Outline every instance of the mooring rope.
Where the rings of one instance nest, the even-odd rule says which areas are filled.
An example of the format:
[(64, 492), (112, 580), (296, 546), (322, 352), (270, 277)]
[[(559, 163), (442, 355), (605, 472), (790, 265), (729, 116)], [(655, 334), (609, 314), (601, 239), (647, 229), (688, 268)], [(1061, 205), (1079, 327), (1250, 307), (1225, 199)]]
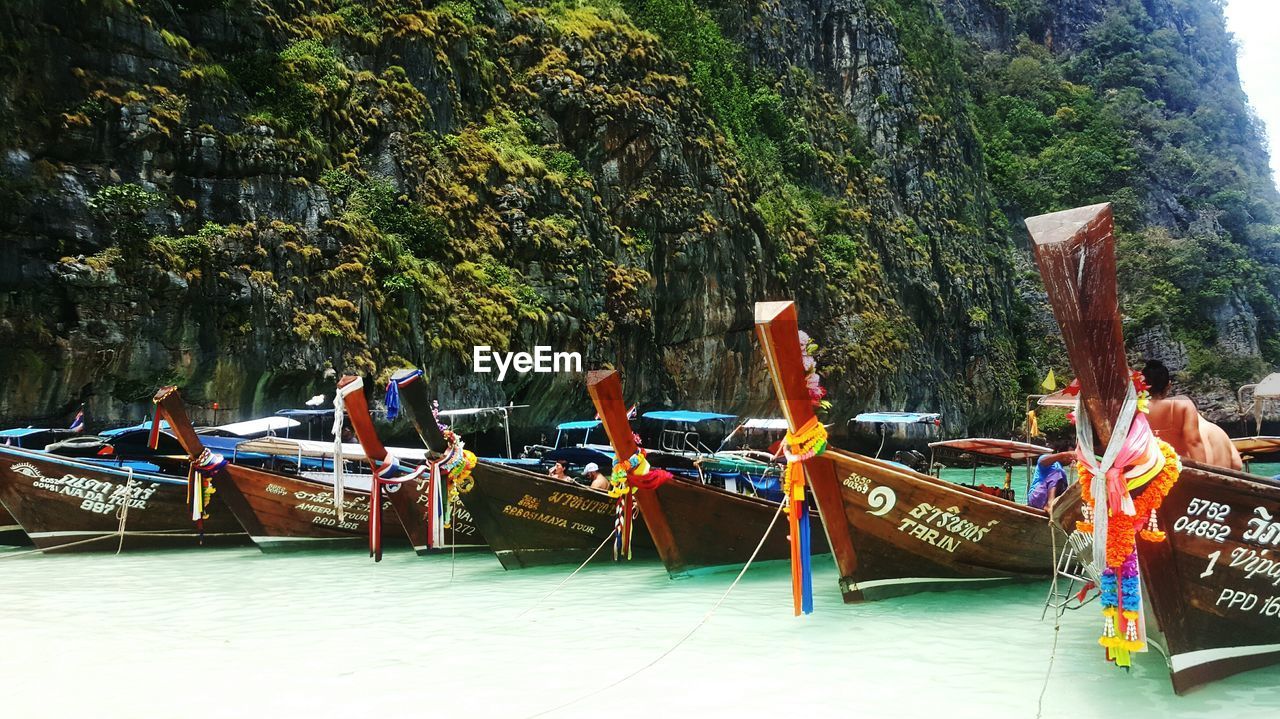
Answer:
[(707, 623), (736, 587), (758, 555), (782, 512), (782, 504), (780, 503), (763, 535), (747, 561), (734, 580), (708, 611), (692, 628), (670, 647), (649, 662), (609, 684), (603, 686), (569, 701), (526, 717), (526, 719), (533, 719), (556, 712), (614, 688), (652, 667), (672, 653), (682, 645)]
[(159, 536), (176, 537), (199, 537), (199, 533), (191, 532), (174, 532), (170, 530), (155, 530), (121, 531), (117, 530), (100, 534), (89, 538), (42, 548), (35, 548), (12, 553), (0, 552), (0, 560), (9, 559), (37, 553), (55, 552), (64, 549), (93, 542), (117, 538), (121, 536), (134, 537)]
[[(1054, 607), (1054, 633), (1049, 660), (1041, 690), (1038, 699), (1036, 719), (1041, 719), (1043, 714), (1043, 703), (1049, 684), (1056, 656), (1057, 645), (1060, 632), (1062, 614)], [(1056, 548), (1056, 532), (1051, 523), (1050, 529), (1051, 541), (1051, 555), (1053, 559), (1055, 576), (1058, 571), (1058, 554)]]
[(124, 499), (120, 507), (117, 511), (116, 515), (119, 522), (117, 531), (119, 535), (119, 542), (115, 554), (119, 555), (123, 548), (125, 531), (134, 480), (133, 466), (127, 467), (128, 475), (127, 482), (125, 486)]
[(577, 574), (598, 555), (601, 550), (611, 542), (617, 533), (616, 527), (595, 550), (590, 555), (586, 560), (582, 563), (570, 574), (548, 593), (539, 599), (516, 617), (518, 619), (522, 617), (558, 591), (571, 579)]
[[(450, 544), (451, 556), (449, 585), (453, 583), (456, 565), (456, 530), (454, 526), (454, 522), (451, 522), (449, 527), (450, 533)], [(456, 514), (454, 520), (456, 523)]]

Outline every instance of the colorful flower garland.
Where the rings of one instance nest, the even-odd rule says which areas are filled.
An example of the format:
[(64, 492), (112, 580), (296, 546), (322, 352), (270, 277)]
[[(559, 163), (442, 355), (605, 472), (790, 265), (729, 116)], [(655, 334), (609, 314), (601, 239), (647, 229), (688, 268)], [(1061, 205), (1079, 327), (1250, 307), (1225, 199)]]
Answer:
[(447, 501), (445, 507), (443, 528), (451, 528), (454, 506), (461, 501), (459, 495), (468, 493), (474, 488), (474, 481), (471, 474), (479, 459), (473, 452), (466, 450), (460, 436), (447, 428), (443, 432), (449, 448), (439, 462), (439, 466), (445, 471)]
[(637, 452), (624, 462), (618, 460), (613, 464), (608, 495), (616, 500), (615, 509), (614, 560), (616, 561), (622, 556), (629, 560), (632, 556), (632, 534), (637, 511), (634, 495), (640, 489), (654, 489), (673, 478), (670, 472), (660, 469), (651, 468), (642, 448), (637, 447)]
[[(1158, 527), (1157, 512), (1181, 473), (1181, 461), (1172, 446), (1149, 433), (1144, 415), (1149, 411), (1149, 387), (1140, 373), (1134, 372), (1131, 377), (1136, 395), (1137, 436), (1147, 435), (1147, 450), (1124, 467), (1114, 467), (1108, 471), (1108, 483), (1119, 483), (1110, 490), (1120, 493), (1120, 501), (1108, 500), (1105, 545), (1105, 565), (1100, 574), (1100, 603), (1103, 609), (1104, 624), (1099, 643), (1107, 649), (1108, 658), (1120, 666), (1129, 667), (1129, 653), (1146, 649), (1142, 629), (1141, 579), (1136, 544), (1137, 537), (1150, 542), (1164, 541), (1167, 535)], [(1082, 458), (1075, 463), (1082, 492), (1081, 507), (1084, 520), (1076, 523), (1077, 530), (1088, 533), (1094, 532), (1095, 502), (1092, 492), (1093, 470)], [(1076, 379), (1063, 394), (1078, 395), (1080, 385)], [(1142, 472), (1136, 469), (1148, 463), (1158, 466), (1158, 471)], [(1153, 450), (1161, 453), (1157, 462), (1150, 462)], [(1132, 515), (1125, 508), (1125, 498), (1132, 502)], [(1138, 476), (1124, 476), (1130, 471)]]
[(828, 445), (828, 436), (825, 426), (814, 416), (796, 433), (788, 431), (781, 445), (787, 462), (783, 478), (783, 511), (787, 513), (790, 526), (793, 594), (794, 611), (796, 615), (811, 613), (813, 608), (811, 564), (811, 532), (805, 491), (806, 483), (803, 463), (825, 452)]

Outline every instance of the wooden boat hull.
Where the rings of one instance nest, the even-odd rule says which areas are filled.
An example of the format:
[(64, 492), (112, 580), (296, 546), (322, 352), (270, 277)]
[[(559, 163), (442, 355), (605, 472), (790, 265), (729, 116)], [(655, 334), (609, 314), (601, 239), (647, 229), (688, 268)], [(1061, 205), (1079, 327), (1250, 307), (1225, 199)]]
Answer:
[[(369, 496), (367, 492), (350, 489), (345, 491), (344, 520), (339, 523), (332, 497), (332, 488), (325, 484), (237, 465), (229, 465), (215, 478), (216, 496), (224, 501), (258, 547), (265, 552), (337, 548), (355, 549), (368, 546)], [(384, 499), (384, 542), (392, 545), (407, 543), (403, 528), (394, 518), (392, 502)]]
[[(615, 501), (604, 492), (525, 471), (480, 461), (472, 471), (473, 485), (459, 497), (505, 570), (583, 562), (612, 534), (615, 521)], [(643, 521), (636, 520), (632, 536), (633, 556), (653, 556), (653, 543)], [(596, 561), (612, 560), (611, 548), (605, 547), (596, 555)]]
[[(641, 503), (642, 514), (654, 506), (664, 514), (670, 538), (657, 551), (670, 575), (675, 576), (740, 568), (749, 560), (771, 522), (777, 517), (755, 561), (791, 560), (787, 516), (778, 512), (778, 503), (735, 493), (682, 478), (675, 478), (659, 486), (654, 492), (656, 502)], [(820, 519), (816, 511), (811, 511), (811, 555), (830, 552), (825, 535), (819, 531)]]
[(843, 522), (847, 527), (857, 561), (852, 574), (841, 578), (840, 586), (846, 602), (873, 600), (919, 592), (969, 588), (1005, 581), (1051, 577), (1054, 561), (1048, 516), (1045, 512), (869, 458), (830, 448), (821, 458), (832, 463), (839, 482), (843, 516), (823, 518), (824, 524)]
[(388, 500), (393, 507), (414, 550), (419, 555), (458, 550), (474, 551), (488, 549), (488, 544), (474, 519), (463, 503), (456, 501), (451, 509), (451, 520), (448, 526), (443, 528), (444, 543), (434, 547), (431, 541), (431, 519), (432, 509), (429, 494), (430, 478), (424, 478), (420, 480), (403, 482), (398, 489), (388, 495)]
[[(45, 453), (0, 448), (0, 502), (12, 513), (36, 547), (45, 550), (98, 552), (127, 549), (193, 547), (203, 545), (247, 544), (245, 531), (215, 494), (201, 536), (190, 517), (185, 481), (87, 464)], [(118, 515), (127, 497), (131, 497), (124, 523), (123, 543), (119, 538), (120, 520)]]
[[(1200, 685), (1247, 670), (1280, 662), (1280, 493), (1277, 486), (1262, 478), (1216, 469), (1211, 472), (1187, 465), (1160, 508), (1159, 520), (1167, 541), (1151, 542), (1139, 539), (1137, 544), (1144, 583), (1150, 643), (1165, 654), (1175, 692), (1181, 694)], [(1066, 531), (1074, 531), (1079, 505), (1079, 489), (1073, 486), (1055, 509), (1054, 521)]]
[(31, 541), (15, 518), (0, 504), (0, 546), (21, 546), (30, 545)]

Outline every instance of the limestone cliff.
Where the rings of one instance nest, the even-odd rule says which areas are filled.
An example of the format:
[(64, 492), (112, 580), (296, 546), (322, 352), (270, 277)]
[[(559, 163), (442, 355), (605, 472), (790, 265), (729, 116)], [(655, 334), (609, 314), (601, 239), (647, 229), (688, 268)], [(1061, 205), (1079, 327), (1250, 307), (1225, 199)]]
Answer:
[[(469, 371), (471, 345), (518, 350), (544, 343), (625, 370), (628, 395), (650, 402), (766, 412), (771, 400), (750, 332), (755, 300), (795, 297), (818, 342), (837, 420), (863, 408), (942, 410), (952, 430), (1003, 428), (1015, 416), (1022, 388), (1050, 361), (1038, 346), (1034, 283), (1024, 288), (1018, 217), (1048, 208), (1003, 192), (1015, 179), (992, 153), (996, 123), (982, 112), (1010, 94), (975, 85), (974, 77), (1007, 77), (1020, 52), (1047, 66), (1081, 56), (1105, 3), (896, 0), (778, 0), (724, 4), (675, 0), (393, 0), (285, 2), (250, 0), (21, 0), (0, 6), (0, 68), (15, 81), (0, 88), (0, 418), (62, 420), (84, 399), (96, 421), (138, 417), (155, 385), (177, 381), (190, 399), (251, 415), (331, 389), (327, 371), (348, 368), (376, 376), (409, 362), (428, 368), (446, 404), (517, 401), (535, 405), (517, 419), (529, 426), (590, 411), (578, 376), (528, 375), (501, 383)], [(1275, 330), (1251, 296), (1234, 288), (1212, 316), (1235, 328), (1241, 353), (1259, 358)], [(1136, 228), (1169, 227), (1173, 243), (1203, 214), (1191, 198), (1139, 197)], [(1256, 210), (1241, 231), (1259, 232)], [(1118, 189), (1095, 181), (1094, 195)]]

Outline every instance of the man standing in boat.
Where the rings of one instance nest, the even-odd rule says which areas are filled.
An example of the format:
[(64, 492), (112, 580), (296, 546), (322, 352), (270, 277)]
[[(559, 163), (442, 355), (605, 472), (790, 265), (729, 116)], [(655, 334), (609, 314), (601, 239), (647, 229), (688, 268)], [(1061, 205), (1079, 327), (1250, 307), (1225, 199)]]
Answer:
[(1170, 375), (1166, 366), (1158, 360), (1149, 360), (1144, 367), (1142, 373), (1146, 382), (1150, 387), (1150, 409), (1148, 417), (1151, 428), (1156, 436), (1170, 444), (1182, 457), (1209, 465), (1239, 470), (1243, 465), (1240, 455), (1223, 429), (1201, 416), (1192, 400), (1184, 395), (1170, 396)]

